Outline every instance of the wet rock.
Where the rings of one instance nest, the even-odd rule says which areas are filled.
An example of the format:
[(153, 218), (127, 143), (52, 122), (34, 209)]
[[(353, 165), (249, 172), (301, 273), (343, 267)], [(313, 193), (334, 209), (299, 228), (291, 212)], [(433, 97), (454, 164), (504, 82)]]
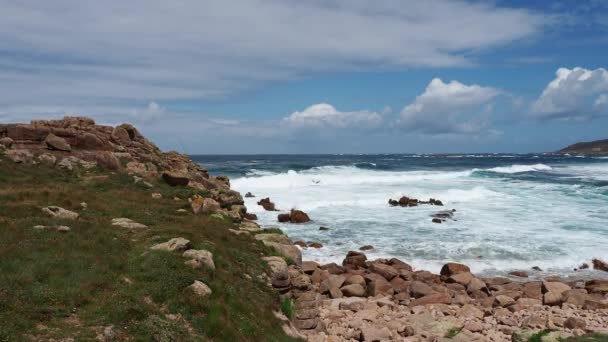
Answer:
[(437, 223), (441, 224), (443, 221), (441, 219), (437, 218), (433, 218), (432, 221), (433, 223)]
[(283, 214), (279, 214), (277, 218), (278, 218), (278, 222), (283, 223), (290, 222), (291, 220), (291, 214), (289, 213), (281, 213)]
[(366, 266), (366, 262), (367, 258), (365, 254), (360, 252), (354, 251), (349, 251), (343, 261), (343, 266), (347, 266), (348, 265), (356, 267), (360, 267), (365, 268)]
[(324, 226), (318, 228), (320, 229), (318, 230), (323, 231), (327, 231), (331, 229), (327, 227), (322, 227)]
[(456, 274), (468, 272), (470, 273), (470, 268), (467, 266), (462, 264), (454, 263), (446, 263), (442, 268), (440, 272), (440, 275), (445, 277), (449, 277)]
[(246, 198), (252, 198), (256, 197), (250, 192), (247, 192), (245, 195)]
[(603, 271), (608, 272), (608, 262), (606, 262), (597, 258), (592, 260), (593, 267), (594, 269)]
[(370, 245), (363, 245), (365, 246), (361, 246), (359, 249), (359, 250), (364, 251), (370, 250), (374, 249), (374, 247)]
[(528, 278), (528, 273), (523, 271), (513, 271), (508, 274), (517, 277), (524, 278)]
[(268, 198), (264, 198), (257, 202), (257, 204), (261, 206), (267, 211), (277, 211), (277, 210), (274, 203)]

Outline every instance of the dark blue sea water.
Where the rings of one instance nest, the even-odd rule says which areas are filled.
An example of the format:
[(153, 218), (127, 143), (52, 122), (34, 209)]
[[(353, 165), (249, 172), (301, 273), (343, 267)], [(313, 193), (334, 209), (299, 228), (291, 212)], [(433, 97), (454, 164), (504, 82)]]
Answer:
[[(568, 275), (578, 265), (595, 257), (608, 258), (608, 158), (533, 154), (445, 155), (416, 155), (386, 154), (382, 155), (258, 155), (236, 156), (191, 156), (213, 173), (230, 176), (234, 188), (242, 192), (251, 192), (260, 197), (271, 197), (281, 210), (299, 208), (309, 213), (314, 221), (303, 225), (277, 224), (276, 213), (265, 212), (252, 198), (246, 203), (250, 211), (258, 214), (260, 223), (269, 226), (279, 226), (293, 238), (324, 243), (324, 248), (303, 250), (305, 258), (321, 261), (340, 261), (348, 250), (370, 244), (375, 247), (369, 257), (401, 257), (417, 267), (436, 271), (446, 261), (466, 262), (477, 272), (498, 273), (516, 269), (528, 270), (533, 266), (539, 266), (549, 272)], [(391, 208), (386, 201), (402, 195), (424, 199), (432, 197), (444, 201), (445, 207), (420, 206), (413, 208)], [(439, 224), (431, 223), (430, 215), (440, 209), (457, 209), (455, 220)], [(320, 225), (332, 227), (330, 231), (318, 231)]]

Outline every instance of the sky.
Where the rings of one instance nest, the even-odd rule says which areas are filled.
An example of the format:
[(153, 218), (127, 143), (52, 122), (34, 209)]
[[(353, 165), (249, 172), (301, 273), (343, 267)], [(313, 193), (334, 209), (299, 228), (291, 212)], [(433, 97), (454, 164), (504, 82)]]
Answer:
[(523, 0), (229, 0), (105, 0), (0, 0), (0, 122), (21, 122), (74, 115), (90, 116), (100, 124), (132, 123), (163, 149), (198, 154), (308, 153), (457, 153), (500, 152), (517, 153), (553, 151), (575, 142), (608, 138), (608, 0), (527, 1)]

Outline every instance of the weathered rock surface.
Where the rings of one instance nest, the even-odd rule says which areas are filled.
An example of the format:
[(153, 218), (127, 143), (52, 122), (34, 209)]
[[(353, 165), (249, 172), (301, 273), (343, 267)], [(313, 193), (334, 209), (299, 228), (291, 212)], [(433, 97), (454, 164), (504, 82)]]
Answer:
[(147, 228), (147, 226), (143, 224), (139, 223), (127, 218), (113, 218), (111, 224), (114, 226), (118, 226), (123, 228), (132, 229), (140, 229)]
[(42, 211), (53, 218), (70, 220), (74, 220), (78, 219), (79, 215), (78, 213), (56, 206), (51, 206), (43, 208), (42, 207)]
[(166, 242), (160, 243), (153, 246), (149, 248), (153, 250), (158, 250), (170, 252), (182, 252), (187, 250), (190, 248), (191, 244), (189, 240), (179, 237), (177, 238), (173, 238)]

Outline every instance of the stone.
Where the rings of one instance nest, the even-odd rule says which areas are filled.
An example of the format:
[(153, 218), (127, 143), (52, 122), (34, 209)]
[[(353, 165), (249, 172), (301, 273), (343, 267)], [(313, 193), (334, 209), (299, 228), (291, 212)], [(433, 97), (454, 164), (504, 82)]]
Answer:
[(55, 156), (49, 153), (44, 153), (40, 155), (39, 154), (38, 159), (42, 164), (50, 166), (54, 166), (55, 165), (57, 160)]
[(457, 283), (466, 286), (470, 283), (473, 278), (473, 275), (469, 272), (461, 272), (463, 273), (458, 273), (450, 276), (446, 281), (446, 282), (451, 283)]
[(10, 149), (12, 146), (14, 142), (14, 141), (12, 138), (8, 137), (2, 137), (4, 138), (0, 138), (0, 145), (4, 146), (5, 148)]
[(436, 294), (432, 294), (422, 297), (418, 298), (410, 302), (409, 307), (413, 307), (421, 305), (440, 304), (451, 304), (451, 297), (449, 294), (445, 293), (434, 293)]
[(475, 320), (473, 321), (469, 321), (466, 323), (465, 324), (463, 328), (467, 330), (475, 333), (476, 332), (480, 332), (484, 331), (484, 327), (481, 322)]
[(95, 160), (99, 166), (109, 170), (117, 171), (122, 169), (122, 165), (120, 161), (112, 152), (106, 151), (100, 151), (95, 154)]
[(166, 242), (160, 243), (153, 246), (149, 248), (153, 250), (158, 250), (170, 252), (182, 252), (187, 250), (190, 248), (191, 244), (189, 240), (179, 237), (177, 238), (173, 238)]
[(140, 229), (147, 228), (147, 226), (143, 224), (139, 223), (127, 218), (116, 218), (112, 219), (111, 224), (114, 226), (118, 226), (123, 228), (132, 229)]
[(361, 341), (388, 341), (392, 339), (392, 335), (390, 330), (386, 327), (378, 328), (371, 326), (367, 326), (361, 329)]
[(63, 158), (58, 164), (57, 162), (57, 166), (61, 168), (69, 171), (73, 170), (74, 167), (71, 161), (67, 158)]
[(5, 154), (7, 158), (15, 163), (19, 163), (28, 164), (32, 163), (33, 159), (33, 155), (29, 150), (21, 149), (13, 149), (6, 151), (6, 153)]
[(399, 277), (394, 277), (390, 282), (390, 283), (393, 288), (395, 293), (401, 293), (403, 292), (408, 294), (409, 296), (410, 290), (410, 286), (411, 282), (403, 279)]
[(608, 272), (608, 262), (607, 262), (596, 258), (592, 260), (592, 264), (594, 269), (603, 271)]
[(523, 284), (522, 289), (523, 294), (522, 295), (523, 297), (536, 299), (538, 300), (542, 300), (542, 291), (541, 282), (531, 282)]
[(316, 270), (319, 268), (319, 264), (313, 261), (303, 261), (302, 264), (302, 271), (307, 274), (312, 274)]
[(44, 141), (48, 149), (53, 150), (63, 151), (70, 152), (71, 148), (70, 144), (68, 144), (66, 140), (60, 137), (59, 137), (52, 133), (48, 134)]
[(342, 287), (341, 290), (344, 296), (349, 297), (364, 297), (366, 294), (366, 289), (360, 284), (354, 283)]
[(483, 319), (484, 315), (484, 312), (473, 305), (467, 304), (458, 310), (456, 315), (459, 317), (470, 318)]
[(398, 276), (398, 271), (394, 268), (391, 266), (384, 264), (376, 262), (374, 262), (369, 266), (369, 270), (374, 273), (378, 274), (382, 276), (387, 280), (389, 280), (389, 281), (397, 276)]
[(590, 293), (608, 294), (608, 279), (598, 280), (600, 279), (597, 280), (591, 280), (586, 282), (585, 285), (586, 290)]
[(468, 284), (466, 290), (468, 291), (466, 292), (481, 291), (487, 289), (486, 283), (482, 280), (478, 278), (474, 277), (473, 277)]
[(468, 272), (470, 273), (470, 268), (467, 266), (462, 264), (454, 263), (446, 263), (442, 268), (440, 272), (441, 277), (442, 276), (449, 277), (456, 274)]
[(201, 297), (206, 297), (212, 294), (212, 290), (204, 283), (200, 281), (196, 280), (195, 280), (193, 284), (187, 287), (187, 289), (193, 292), (196, 296)]
[(261, 206), (267, 211), (277, 211), (277, 210), (274, 203), (268, 198), (264, 198), (257, 202), (257, 204)]
[(196, 261), (200, 265), (212, 270), (215, 270), (215, 265), (213, 259), (213, 254), (206, 250), (200, 250), (188, 249), (181, 255), (185, 258), (192, 259)]
[(546, 292), (543, 296), (543, 301), (544, 305), (554, 306), (561, 305), (562, 301), (562, 297), (561, 293), (555, 292), (553, 292), (549, 291), (551, 292)]
[(343, 297), (343, 293), (342, 292), (339, 288), (333, 287), (329, 290), (330, 297), (335, 299), (336, 298), (341, 298)]
[(281, 213), (283, 214), (279, 214), (277, 217), (278, 222), (283, 223), (290, 222), (291, 218), (291, 214), (289, 213)]
[(434, 290), (428, 285), (422, 282), (418, 281), (413, 281), (410, 285), (410, 292), (411, 296), (415, 298), (419, 298), (430, 295), (436, 293), (436, 291)]
[(205, 214), (211, 214), (220, 210), (221, 208), (220, 204), (218, 202), (211, 198), (204, 198), (202, 202), (202, 204), (198, 213)]
[(529, 276), (527, 272), (521, 271), (513, 271), (508, 274), (517, 277), (524, 278), (528, 278)]
[(377, 296), (381, 295), (385, 296), (394, 294), (394, 290), (389, 282), (384, 278), (379, 278), (371, 281), (367, 284), (368, 295), (373, 296)]
[(74, 220), (78, 219), (79, 215), (78, 213), (56, 206), (47, 206), (49, 207), (42, 208), (42, 211), (48, 215), (52, 217), (57, 219)]
[(151, 197), (154, 199), (160, 199), (162, 198), (162, 194), (160, 193), (152, 193)]
[(499, 295), (494, 298), (494, 306), (506, 307), (515, 303), (515, 300), (511, 297), (504, 295)]
[(359, 250), (364, 251), (371, 250), (375, 248), (371, 245), (363, 245), (365, 246), (361, 246), (359, 249)]
[(552, 292), (556, 294), (561, 296), (562, 293), (566, 291), (571, 289), (571, 287), (566, 284), (561, 282), (557, 282), (543, 281), (542, 284), (542, 293)]
[(365, 254), (355, 251), (349, 251), (343, 261), (343, 266), (349, 265), (359, 267), (365, 268), (366, 266), (366, 262), (367, 258)]
[(295, 210), (295, 209), (291, 211), (290, 217), (290, 221), (293, 223), (305, 223), (310, 221), (310, 217), (304, 212), (300, 210)]
[(69, 232), (71, 230), (70, 227), (66, 226), (59, 226), (55, 229), (59, 232), (64, 232), (62, 233)]
[(345, 283), (346, 285), (357, 284), (364, 286), (366, 285), (366, 282), (363, 276), (355, 274), (356, 275), (351, 275), (346, 278)]
[(580, 329), (585, 330), (586, 328), (586, 321), (583, 319), (579, 317), (568, 317), (564, 322), (564, 327), (568, 329)]
[(165, 182), (171, 186), (187, 186), (190, 181), (188, 177), (186, 175), (174, 172), (166, 171), (162, 173), (162, 178)]

